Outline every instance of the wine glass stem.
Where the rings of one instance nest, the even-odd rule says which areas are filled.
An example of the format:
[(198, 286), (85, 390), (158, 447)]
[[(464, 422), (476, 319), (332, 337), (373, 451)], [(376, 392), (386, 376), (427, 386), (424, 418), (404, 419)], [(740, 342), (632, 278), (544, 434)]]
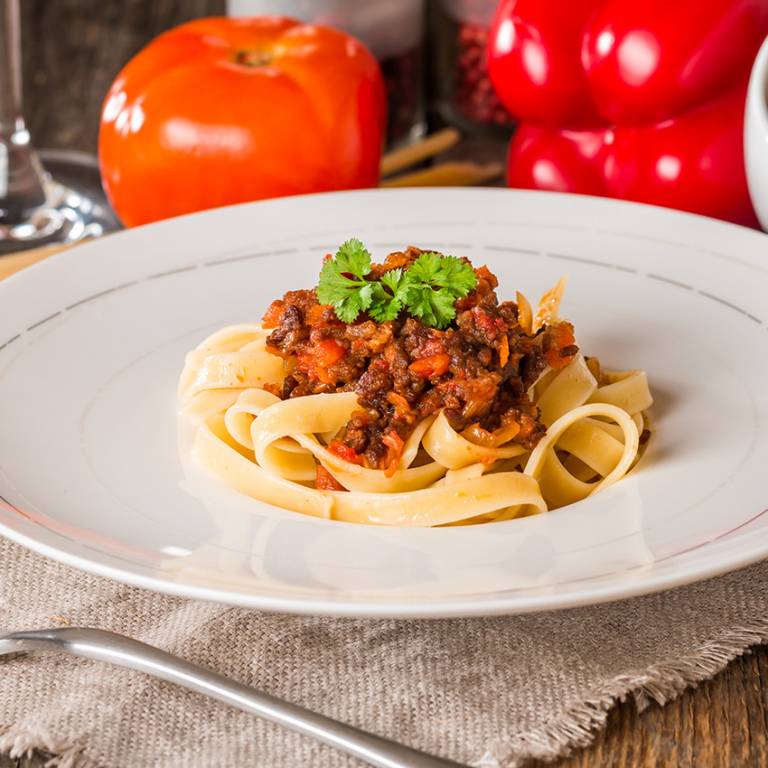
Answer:
[(42, 169), (31, 143), (30, 135), (25, 126), (21, 108), (21, 65), (19, 0), (0, 0), (0, 222), (10, 224), (21, 223), (46, 201), (43, 181), (44, 177)]

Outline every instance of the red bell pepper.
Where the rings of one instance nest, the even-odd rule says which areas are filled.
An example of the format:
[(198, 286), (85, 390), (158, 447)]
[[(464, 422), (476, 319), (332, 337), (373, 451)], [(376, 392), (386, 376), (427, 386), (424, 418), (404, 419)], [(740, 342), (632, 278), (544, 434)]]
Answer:
[(508, 184), (513, 187), (599, 195), (608, 195), (602, 165), (607, 139), (611, 132), (610, 127), (582, 131), (552, 128), (529, 123), (521, 123), (511, 142), (508, 160)]
[(587, 77), (581, 65), (581, 33), (592, 14), (603, 4), (604, 0), (503, 0), (499, 4), (491, 31), (488, 53), (488, 69), (490, 78), (502, 102), (513, 115), (523, 120), (553, 126), (582, 127), (604, 123), (593, 102)]
[(509, 148), (508, 181), (511, 186), (613, 196), (683, 209), (750, 225), (757, 224), (747, 189), (743, 155), (743, 122), (745, 87), (754, 56), (768, 32), (768, 0), (586, 0), (502, 0), (498, 8), (489, 41), (489, 74), (505, 106), (522, 122)]

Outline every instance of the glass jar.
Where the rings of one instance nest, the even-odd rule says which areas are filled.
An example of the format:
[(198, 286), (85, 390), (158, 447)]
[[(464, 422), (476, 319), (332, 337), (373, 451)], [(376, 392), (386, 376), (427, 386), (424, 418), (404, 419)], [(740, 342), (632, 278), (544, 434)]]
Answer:
[(467, 132), (510, 134), (514, 124), (513, 118), (499, 100), (492, 86), (487, 69), (487, 45), (490, 27), (498, 0), (439, 0), (432, 19), (435, 48), (435, 68), (433, 75), (437, 109), (443, 119)]
[(405, 143), (420, 137), (426, 132), (423, 102), (423, 74), (424, 0), (228, 0), (227, 8), (230, 16), (280, 15), (336, 27), (352, 35), (363, 42), (379, 61), (386, 84), (388, 99), (388, 125), (387, 138), (390, 145)]

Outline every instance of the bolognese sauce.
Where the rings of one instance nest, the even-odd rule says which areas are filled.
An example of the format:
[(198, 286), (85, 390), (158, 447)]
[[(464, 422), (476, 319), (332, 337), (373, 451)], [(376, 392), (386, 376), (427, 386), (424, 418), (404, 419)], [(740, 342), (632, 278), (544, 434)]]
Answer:
[[(431, 328), (404, 310), (392, 321), (379, 323), (363, 312), (351, 324), (340, 321), (331, 305), (320, 304), (315, 289), (290, 291), (270, 305), (263, 319), (264, 327), (272, 330), (267, 340), (267, 351), (284, 359), (286, 374), (281, 387), (270, 388), (281, 400), (315, 394), (355, 391), (360, 407), (327, 447), (347, 461), (390, 472), (396, 469), (406, 441), (419, 422), (442, 409), (450, 425), (473, 442), (494, 447), (512, 440), (531, 450), (546, 431), (527, 393), (546, 368), (559, 369), (569, 364), (578, 352), (571, 323), (558, 321), (532, 332), (521, 325), (518, 305), (511, 301), (499, 302), (495, 290), (499, 281), (484, 265), (474, 269), (477, 280), (474, 290), (455, 302), (456, 316), (445, 329)], [(424, 252), (417, 247), (391, 253), (382, 264), (372, 265), (371, 274), (378, 277), (393, 269), (406, 269)], [(333, 488), (335, 482), (328, 472), (318, 475), (318, 487)]]

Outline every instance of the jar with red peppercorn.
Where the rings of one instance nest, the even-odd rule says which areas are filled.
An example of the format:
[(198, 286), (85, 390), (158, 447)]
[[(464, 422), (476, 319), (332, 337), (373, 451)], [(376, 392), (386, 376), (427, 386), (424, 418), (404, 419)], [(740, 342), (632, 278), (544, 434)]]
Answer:
[(435, 5), (432, 19), (436, 69), (433, 73), (434, 89), (437, 95), (437, 109), (444, 120), (472, 133), (511, 133), (514, 121), (496, 95), (488, 75), (486, 49), (490, 25), (497, 5), (497, 0), (440, 0)]

